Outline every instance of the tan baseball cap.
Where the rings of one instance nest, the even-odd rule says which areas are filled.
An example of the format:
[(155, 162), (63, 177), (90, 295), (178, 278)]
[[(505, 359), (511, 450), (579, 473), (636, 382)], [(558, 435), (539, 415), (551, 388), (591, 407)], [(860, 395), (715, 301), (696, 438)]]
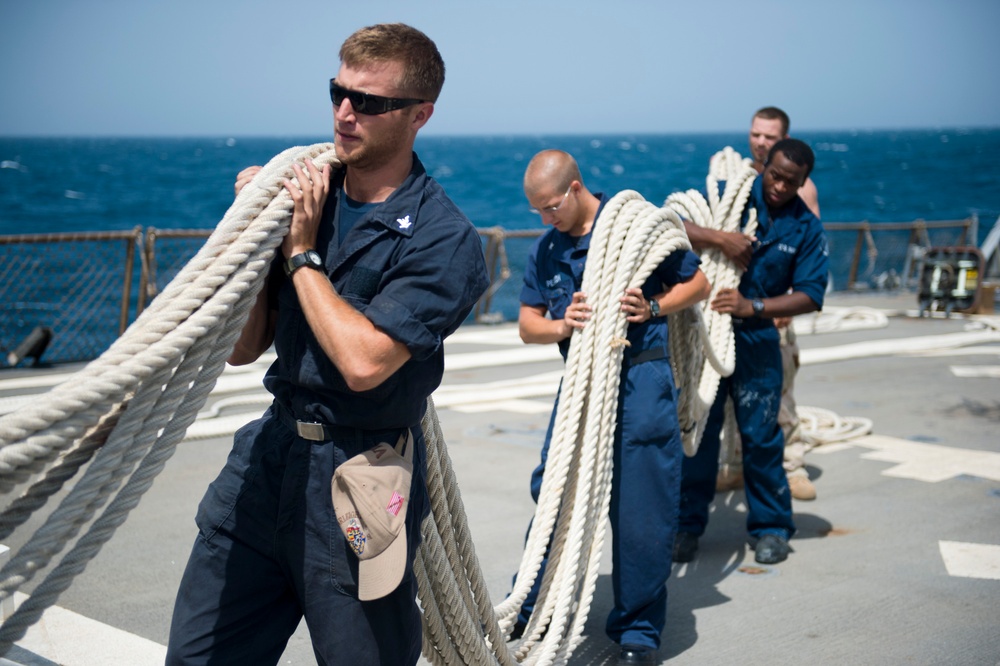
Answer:
[(389, 443), (381, 443), (366, 451), (353, 457), (338, 467), (332, 479), (332, 496), (337, 522), (359, 560), (359, 600), (372, 600), (386, 596), (398, 587), (405, 573), (407, 558), (407, 542), (405, 524), (412, 474), (412, 442), (404, 435), (400, 440), (405, 449), (406, 457), (401, 456)]

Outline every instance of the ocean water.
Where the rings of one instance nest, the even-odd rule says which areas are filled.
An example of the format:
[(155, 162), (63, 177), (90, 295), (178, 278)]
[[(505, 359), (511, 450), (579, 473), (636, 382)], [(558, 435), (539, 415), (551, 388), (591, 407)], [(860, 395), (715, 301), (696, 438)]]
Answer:
[[(262, 164), (286, 147), (330, 140), (321, 137), (223, 138), (0, 138), (0, 234), (127, 230), (138, 226), (171, 229), (212, 229), (232, 203), (234, 174), (247, 165)], [(1000, 214), (1000, 129), (936, 129), (932, 130), (805, 132), (796, 135), (812, 146), (817, 158), (812, 178), (818, 186), (823, 222), (899, 222), (956, 219), (979, 215), (979, 243)], [(726, 145), (746, 155), (746, 134), (700, 134), (550, 136), (419, 137), (416, 149), (425, 165), (477, 227), (537, 228), (541, 221), (529, 211), (521, 189), (524, 167), (541, 148), (561, 148), (576, 156), (590, 190), (612, 193), (631, 188), (658, 205), (673, 191), (703, 188), (710, 156)], [(520, 272), (531, 241), (509, 240), (507, 249), (514, 275), (497, 296), (496, 306), (508, 319), (516, 317)], [(834, 245), (835, 263), (843, 267), (853, 249), (853, 239)], [(843, 284), (843, 275), (834, 274), (834, 285)]]

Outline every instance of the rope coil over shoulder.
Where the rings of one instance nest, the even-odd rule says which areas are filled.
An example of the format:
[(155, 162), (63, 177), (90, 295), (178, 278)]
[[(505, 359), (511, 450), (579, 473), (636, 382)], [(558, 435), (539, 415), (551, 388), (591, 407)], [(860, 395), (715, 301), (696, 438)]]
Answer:
[(320, 165), (337, 163), (332, 144), (287, 149), (271, 160), (248, 186), (244, 187), (210, 238), (168, 286), (107, 351), (45, 397), (0, 418), (0, 490), (7, 494), (36, 473), (43, 474), (0, 514), (0, 538), (6, 538), (87, 462), (87, 471), (41, 526), (0, 572), (0, 599), (9, 597), (57, 557), (88, 522), (89, 527), (13, 615), (0, 626), (0, 654), (5, 654), (58, 598), (126, 518), (162, 468), (205, 401), (233, 348), (266, 275), (270, 262), (290, 223), (292, 202), (281, 182), (294, 178), (292, 163), (310, 158)]
[[(731, 375), (735, 367), (735, 342), (730, 315), (716, 312), (709, 305), (722, 288), (737, 288), (742, 271), (718, 249), (710, 248), (701, 252), (702, 270), (712, 286), (710, 296), (695, 307), (670, 316), (671, 356), (675, 365), (675, 375), (680, 386), (678, 412), (685, 452), (690, 457), (696, 453), (721, 378)], [(707, 198), (695, 189), (669, 195), (664, 205), (682, 217), (704, 228), (730, 232), (741, 232), (741, 218), (757, 174), (749, 160), (744, 160), (729, 146), (712, 157), (706, 184)], [(756, 230), (756, 211), (751, 207), (748, 222), (742, 233), (751, 234)], [(719, 181), (725, 181), (724, 192), (719, 194)]]

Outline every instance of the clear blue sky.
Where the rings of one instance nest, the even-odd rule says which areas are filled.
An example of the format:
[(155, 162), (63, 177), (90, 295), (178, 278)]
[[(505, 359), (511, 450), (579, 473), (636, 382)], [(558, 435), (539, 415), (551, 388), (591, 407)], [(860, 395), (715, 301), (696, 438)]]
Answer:
[(830, 2), (757, 0), (654, 0), (498, 1), (368, 0), (364, 2), (247, 0), (0, 0), (0, 135), (265, 135), (326, 136), (332, 132), (327, 80), (337, 71), (339, 44), (356, 28), (378, 22), (402, 21), (420, 28), (436, 41), (447, 65), (447, 82), (426, 135), (743, 131), (756, 107), (773, 104), (790, 112), (794, 130), (1000, 126), (1000, 0), (839, 0)]

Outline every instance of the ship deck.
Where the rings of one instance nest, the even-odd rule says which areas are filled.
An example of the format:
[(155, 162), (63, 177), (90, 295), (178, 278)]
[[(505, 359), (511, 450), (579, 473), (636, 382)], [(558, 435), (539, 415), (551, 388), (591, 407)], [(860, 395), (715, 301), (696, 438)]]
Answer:
[[(819, 498), (794, 504), (797, 531), (789, 560), (776, 566), (755, 565), (744, 528), (746, 513), (742, 491), (719, 493), (696, 561), (675, 566), (669, 582), (668, 618), (660, 656), (674, 665), (751, 663), (786, 664), (997, 664), (1000, 654), (1000, 316), (917, 316), (914, 294), (835, 294), (827, 301), (827, 316), (860, 306), (888, 315), (885, 326), (812, 333), (810, 316), (797, 320), (802, 363), (795, 386), (797, 404), (873, 420), (872, 435), (816, 448), (805, 458)], [(0, 663), (81, 666), (162, 664), (174, 595), (196, 530), (193, 518), (202, 493), (226, 460), (235, 426), (261, 413), (268, 399), (259, 383), (266, 364), (226, 369), (209, 401), (220, 410), (219, 418), (199, 419), (129, 519), (58, 601)], [(524, 346), (510, 324), (464, 327), (446, 342), (446, 375), (434, 399), (468, 515), (477, 553), (495, 603), (508, 592), (534, 506), (528, 493), (528, 476), (536, 464), (563, 363), (553, 346)], [(618, 651), (602, 631), (612, 603), (610, 550), (606, 548), (583, 643), (572, 657), (572, 664), (613, 664)], [(38, 399), (50, 385), (65, 379), (72, 367), (0, 371), (0, 405)], [(280, 664), (315, 664), (304, 623), (289, 642)], [(15, 551), (41, 523), (45, 511), (7, 540)]]

